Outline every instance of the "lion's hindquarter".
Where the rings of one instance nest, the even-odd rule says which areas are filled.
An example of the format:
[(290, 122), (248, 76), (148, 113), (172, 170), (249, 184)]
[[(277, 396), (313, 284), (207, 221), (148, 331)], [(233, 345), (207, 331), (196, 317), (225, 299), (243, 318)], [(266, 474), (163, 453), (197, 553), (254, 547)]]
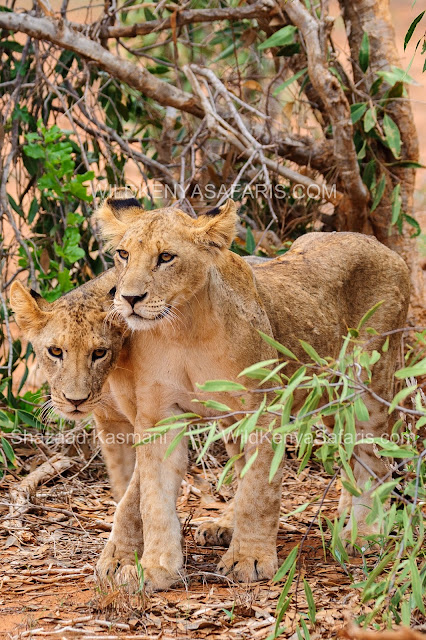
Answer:
[[(312, 233), (298, 239), (286, 255), (254, 268), (259, 291), (267, 312), (275, 338), (297, 354), (304, 355), (298, 340), (302, 339), (309, 343), (323, 356), (336, 356), (348, 329), (356, 327), (366, 312), (379, 302), (383, 303), (368, 321), (367, 326), (372, 327), (381, 334), (404, 326), (409, 302), (409, 276), (407, 267), (399, 256), (371, 237), (353, 233)], [(387, 366), (387, 362), (396, 357), (391, 347), (381, 360), (381, 366)], [(384, 341), (385, 336), (369, 341), (368, 349), (375, 349)], [(399, 335), (391, 336), (391, 344), (399, 344)]]
[[(299, 342), (300, 338), (311, 344), (320, 355), (336, 357), (349, 328), (356, 328), (366, 312), (378, 303), (382, 303), (366, 324), (381, 334), (369, 339), (366, 345), (369, 351), (376, 349), (381, 352), (381, 358), (373, 368), (371, 388), (376, 395), (388, 401), (393, 393), (393, 379), (401, 336), (394, 330), (404, 327), (409, 301), (409, 276), (407, 267), (399, 256), (372, 238), (353, 233), (319, 234), (306, 235), (295, 242), (291, 250), (281, 258), (255, 268), (258, 287), (269, 317), (275, 338), (296, 353), (302, 360), (306, 357)], [(364, 444), (355, 447), (351, 464), (357, 484), (362, 488), (371, 475), (380, 481), (388, 471), (385, 460), (376, 456), (373, 446)], [(387, 406), (367, 391), (362, 396), (369, 412), (369, 421), (357, 421), (357, 438), (367, 435), (376, 437), (388, 434), (391, 426)], [(359, 537), (377, 532), (378, 524), (367, 526), (366, 519), (372, 504), (370, 491), (352, 499), (352, 515), (343, 533), (344, 539), (351, 536), (353, 518), (357, 522)], [(389, 347), (384, 353), (381, 349), (389, 331)], [(341, 502), (342, 507), (348, 506), (345, 497)]]

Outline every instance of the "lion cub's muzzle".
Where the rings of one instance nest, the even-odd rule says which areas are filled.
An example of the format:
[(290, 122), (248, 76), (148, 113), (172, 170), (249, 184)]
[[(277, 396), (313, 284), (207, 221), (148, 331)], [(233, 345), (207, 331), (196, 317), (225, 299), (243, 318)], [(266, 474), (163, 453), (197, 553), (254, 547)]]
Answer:
[(53, 407), (54, 405), (55, 410), (68, 420), (80, 420), (90, 414), (97, 405), (100, 399), (100, 396), (94, 397), (91, 391), (86, 397), (81, 397), (81, 393), (78, 397), (67, 396), (63, 391), (60, 397), (51, 395)]

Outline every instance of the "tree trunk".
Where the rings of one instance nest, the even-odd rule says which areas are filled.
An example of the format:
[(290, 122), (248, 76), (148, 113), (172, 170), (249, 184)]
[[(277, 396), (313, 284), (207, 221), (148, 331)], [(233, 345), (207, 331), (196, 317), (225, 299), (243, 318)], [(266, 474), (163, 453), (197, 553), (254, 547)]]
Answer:
[[(390, 70), (391, 66), (401, 66), (395, 43), (395, 36), (389, 9), (389, 0), (339, 0), (346, 26), (352, 57), (352, 65), (355, 82), (360, 82), (368, 93), (377, 71)], [(414, 229), (404, 223), (402, 236), (395, 226), (391, 226), (392, 212), (391, 193), (396, 184), (400, 182), (403, 212), (413, 216), (413, 197), (415, 182), (415, 169), (394, 166), (387, 172), (385, 192), (379, 205), (370, 215), (370, 220), (374, 233), (379, 240), (402, 255), (410, 268), (412, 287), (411, 313), (413, 321), (422, 323), (426, 321), (424, 306), (425, 298), (425, 285), (416, 243), (410, 236)], [(419, 150), (417, 134), (409, 100), (401, 99), (388, 103), (386, 110), (398, 126), (401, 136), (401, 161), (418, 161)], [(369, 73), (363, 75), (358, 64), (360, 47), (364, 32), (368, 34), (370, 45), (370, 58)], [(382, 149), (379, 153), (384, 163), (394, 160), (390, 153)]]

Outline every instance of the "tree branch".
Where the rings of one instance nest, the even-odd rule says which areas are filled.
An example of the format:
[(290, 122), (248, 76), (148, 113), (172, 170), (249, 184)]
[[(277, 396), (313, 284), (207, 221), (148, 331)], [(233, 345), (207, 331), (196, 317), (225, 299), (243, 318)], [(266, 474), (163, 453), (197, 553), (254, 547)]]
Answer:
[(116, 78), (139, 91), (164, 106), (171, 106), (202, 118), (204, 114), (197, 99), (193, 96), (165, 82), (158, 79), (144, 68), (111, 53), (99, 44), (71, 28), (62, 19), (55, 21), (49, 18), (37, 18), (27, 14), (7, 13), (0, 12), (0, 28), (24, 33), (38, 40), (45, 40), (65, 49), (72, 51), (94, 62), (101, 68)]
[(347, 217), (346, 224), (353, 230), (362, 231), (367, 217), (366, 204), (368, 197), (368, 192), (361, 179), (353, 137), (353, 128), (350, 115), (350, 106), (336, 77), (329, 71), (325, 54), (321, 47), (320, 36), (320, 24), (307, 10), (299, 0), (293, 0), (282, 4), (283, 9), (294, 25), (298, 27), (304, 39), (307, 52), (309, 74), (312, 84), (323, 102), (329, 114), (333, 129), (334, 151), (335, 159), (339, 169), (340, 178), (347, 195), (348, 202), (344, 212)]
[[(268, 15), (274, 4), (273, 0), (258, 0), (255, 4), (236, 8), (203, 9), (197, 10), (177, 10), (176, 15), (176, 27), (181, 27), (185, 25), (196, 23), (203, 23), (224, 20), (239, 20), (259, 17), (261, 15)], [(114, 38), (133, 37), (172, 28), (172, 16), (164, 19), (152, 20), (147, 22), (130, 25), (122, 26), (121, 25), (108, 27), (101, 29), (100, 34), (101, 38)], [(88, 26), (74, 23), (72, 25), (76, 30), (80, 30)]]

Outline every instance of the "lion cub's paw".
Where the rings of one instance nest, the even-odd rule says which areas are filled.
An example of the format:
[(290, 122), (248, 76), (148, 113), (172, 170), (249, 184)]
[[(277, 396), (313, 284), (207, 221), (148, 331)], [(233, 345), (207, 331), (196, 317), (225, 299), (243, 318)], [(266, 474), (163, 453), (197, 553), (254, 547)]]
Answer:
[(172, 572), (161, 566), (151, 566), (144, 569), (144, 588), (149, 593), (156, 591), (163, 591), (168, 589), (177, 582), (182, 581), (182, 575), (178, 572)]
[(220, 522), (203, 523), (198, 527), (195, 533), (195, 542), (201, 546), (218, 546), (229, 547), (233, 534), (233, 530), (231, 527), (221, 526)]
[(380, 530), (378, 526), (367, 526), (358, 529), (357, 537), (354, 543), (351, 542), (351, 531), (352, 527), (348, 524), (342, 531), (340, 535), (343, 545), (349, 556), (359, 556), (362, 552), (373, 553), (380, 551), (380, 545), (370, 538), (371, 539), (367, 539), (371, 536), (376, 536), (380, 534)]
[(223, 575), (227, 575), (239, 582), (252, 582), (260, 580), (268, 580), (273, 578), (278, 568), (278, 562), (276, 550), (269, 552), (251, 552), (250, 555), (237, 552), (230, 548), (223, 556), (217, 568), (219, 573)]
[(135, 564), (135, 557), (131, 552), (120, 550), (115, 543), (108, 541), (96, 565), (95, 572), (95, 577), (98, 583), (104, 586), (111, 584), (115, 586), (125, 586), (128, 590), (133, 592), (137, 591), (140, 586), (140, 582), (137, 570)]

